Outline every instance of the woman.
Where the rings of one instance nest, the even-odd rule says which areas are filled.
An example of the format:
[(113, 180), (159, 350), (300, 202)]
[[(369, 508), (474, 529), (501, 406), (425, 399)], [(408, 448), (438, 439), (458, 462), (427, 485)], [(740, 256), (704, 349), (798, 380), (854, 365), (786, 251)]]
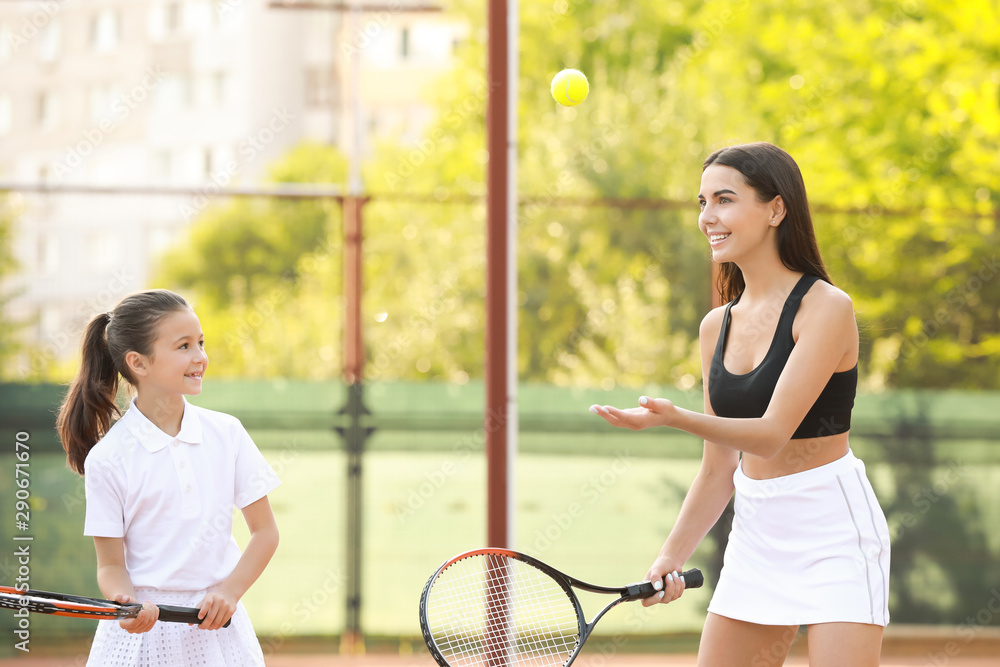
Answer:
[(706, 158), (701, 182), (699, 227), (710, 243), (714, 261), (720, 263), (720, 291), (729, 304), (711, 311), (700, 325), (700, 342), (705, 393), (704, 414), (676, 407), (669, 400), (640, 397), (638, 408), (590, 407), (614, 426), (636, 429), (663, 426), (679, 429), (705, 439), (703, 461), (674, 526), (645, 577), (663, 590), (643, 604), (667, 603), (681, 596), (685, 584), (676, 575), (735, 494), (735, 516), (722, 570), (703, 630), (698, 664), (702, 667), (767, 666), (782, 665), (799, 626), (807, 625), (810, 666), (878, 666), (883, 629), (887, 622), (889, 539), (886, 522), (859, 460), (852, 455), (847, 438), (857, 383), (858, 333), (850, 297), (830, 283), (818, 250), (801, 173), (790, 155), (770, 143), (756, 143), (723, 148)]

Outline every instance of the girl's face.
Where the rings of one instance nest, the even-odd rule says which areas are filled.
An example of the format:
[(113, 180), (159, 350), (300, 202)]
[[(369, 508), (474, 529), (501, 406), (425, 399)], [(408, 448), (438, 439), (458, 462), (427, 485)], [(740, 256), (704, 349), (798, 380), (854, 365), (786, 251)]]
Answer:
[(151, 354), (143, 358), (146, 372), (139, 379), (140, 390), (149, 389), (168, 394), (199, 395), (202, 388), (202, 379), (209, 360), (204, 348), (204, 337), (199, 320), (192, 310), (185, 309), (168, 314), (160, 321)]
[(701, 212), (699, 216), (699, 228), (708, 239), (716, 262), (733, 262), (767, 242), (777, 244), (771, 233), (781, 221), (778, 209), (783, 213), (783, 206), (780, 202), (780, 196), (769, 202), (760, 202), (755, 190), (746, 184), (741, 173), (732, 167), (712, 164), (703, 171), (700, 192), (698, 196)]

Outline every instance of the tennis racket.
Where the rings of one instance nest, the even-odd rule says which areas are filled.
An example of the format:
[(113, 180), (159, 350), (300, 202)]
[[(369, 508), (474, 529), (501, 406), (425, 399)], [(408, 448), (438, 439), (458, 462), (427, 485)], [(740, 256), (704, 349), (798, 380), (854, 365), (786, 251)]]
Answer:
[[(420, 624), (426, 645), (440, 667), (543, 667), (568, 666), (576, 657), (597, 623), (608, 611), (620, 603), (650, 597), (657, 592), (649, 581), (622, 587), (597, 586), (577, 580), (530, 556), (512, 550), (487, 548), (465, 552), (448, 560), (430, 577), (423, 590), (420, 601)], [(617, 596), (588, 623), (574, 589)], [(693, 568), (682, 575), (687, 589), (703, 586), (703, 573)]]
[[(77, 618), (104, 619), (124, 619), (137, 617), (143, 606), (138, 603), (119, 603), (103, 599), (62, 594), (36, 590), (19, 591), (15, 588), (0, 586), (0, 608), (15, 610), (25, 609), (30, 612)], [(158, 621), (193, 624), (200, 624), (203, 620), (198, 618), (199, 610), (195, 608), (164, 605), (157, 605), (159, 609)], [(228, 620), (224, 627), (228, 627), (230, 623)]]

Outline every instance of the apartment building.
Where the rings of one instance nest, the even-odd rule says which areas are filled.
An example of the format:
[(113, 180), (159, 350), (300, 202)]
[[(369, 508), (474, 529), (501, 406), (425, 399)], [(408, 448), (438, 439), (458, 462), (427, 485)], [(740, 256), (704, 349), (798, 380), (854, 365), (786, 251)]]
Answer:
[(191, 195), (121, 194), (115, 188), (218, 188), (259, 185), (276, 159), (303, 139), (335, 144), (347, 153), (370, 154), (374, 137), (386, 132), (416, 142), (433, 113), (426, 103), (426, 87), (451, 67), (454, 50), (469, 28), (426, 2), (391, 0), (347, 12), (350, 2), (315, 3), (260, 0), (22, 0), (0, 3), (0, 182), (98, 187), (104, 194), (15, 192), (7, 198), (17, 215), (15, 250), (21, 270), (2, 287), (15, 295), (6, 316), (28, 323), (28, 341), (43, 348), (46, 359), (61, 360), (74, 355), (85, 319), (145, 284), (152, 261), (192, 221)]

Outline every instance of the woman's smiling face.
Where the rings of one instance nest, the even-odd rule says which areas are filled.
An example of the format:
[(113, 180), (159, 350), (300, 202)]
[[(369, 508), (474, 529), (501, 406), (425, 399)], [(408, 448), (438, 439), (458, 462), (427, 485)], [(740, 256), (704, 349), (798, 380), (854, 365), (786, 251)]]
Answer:
[(698, 199), (701, 210), (699, 217), (699, 228), (710, 242), (714, 260), (718, 262), (731, 262), (758, 248), (764, 242), (777, 243), (769, 232), (781, 222), (775, 218), (775, 201), (760, 202), (756, 191), (746, 184), (741, 173), (732, 167), (712, 164), (703, 171)]

